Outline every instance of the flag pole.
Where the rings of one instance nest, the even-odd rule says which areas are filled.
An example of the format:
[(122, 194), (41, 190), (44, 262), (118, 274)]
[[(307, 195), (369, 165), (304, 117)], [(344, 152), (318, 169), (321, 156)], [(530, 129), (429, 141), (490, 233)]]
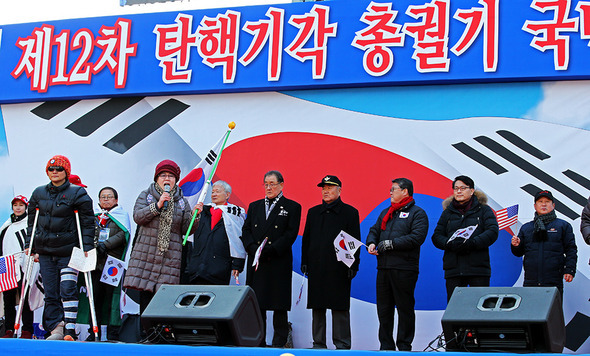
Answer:
[(21, 282), (22, 283), (21, 294), (17, 314), (15, 321), (14, 329), (15, 331), (13, 337), (16, 338), (20, 328), (20, 324), (22, 315), (22, 311), (24, 306), (24, 302), (29, 289), (30, 283), (30, 279), (34, 262), (34, 258), (32, 255), (33, 246), (39, 213), (39, 209), (37, 206), (36, 210), (30, 242), (28, 252), (24, 255), (28, 256), (26, 260), (27, 264), (26, 263), (25, 273)]
[[(91, 314), (91, 318), (93, 325), (93, 332), (95, 336), (95, 341), (100, 341), (98, 334), (99, 327), (97, 324), (97, 320), (96, 313), (94, 305), (93, 288), (92, 287), (91, 272), (89, 271), (87, 272), (83, 272), (85, 279), (88, 295), (89, 307)], [(79, 239), (80, 247), (82, 251), (84, 251), (83, 242), (78, 211), (74, 210), (76, 221)]]
[[(204, 202), (208, 189), (211, 184), (214, 175), (221, 157), (223, 150), (224, 149), (228, 139), (231, 132), (236, 126), (235, 122), (231, 121), (228, 125), (228, 129), (225, 135), (225, 138), (221, 147), (219, 154), (216, 158), (210, 174), (201, 191), (201, 193), (196, 204)], [(187, 231), (183, 240), (183, 246), (186, 245), (187, 240), (197, 215), (200, 213), (199, 209), (196, 209), (193, 215)]]

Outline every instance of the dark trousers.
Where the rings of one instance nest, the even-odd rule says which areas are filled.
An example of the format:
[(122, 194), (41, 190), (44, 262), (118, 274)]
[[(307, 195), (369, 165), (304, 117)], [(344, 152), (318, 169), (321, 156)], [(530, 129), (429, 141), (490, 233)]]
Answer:
[[(349, 310), (332, 310), (332, 339), (334, 344), (337, 349), (351, 349), (350, 313)], [(312, 309), (312, 324), (313, 348), (327, 348), (326, 341), (326, 309)]]
[(392, 269), (380, 269), (377, 271), (376, 292), (376, 301), (379, 324), (379, 332), (380, 350), (396, 350), (396, 343), (393, 338), (395, 308), (397, 308), (398, 316), (397, 345), (397, 349), (401, 351), (411, 351), (411, 346), (415, 333), (415, 316), (414, 307), (415, 303), (414, 292), (419, 272), (415, 271)]
[[(287, 342), (288, 335), (289, 331), (288, 314), (288, 310), (273, 310), (273, 326), (274, 332), (272, 342), (272, 347), (283, 348)], [(266, 310), (261, 310), (263, 322), (264, 337), (261, 346), (266, 346), (265, 342), (266, 338)]]
[[(2, 292), (4, 304), (5, 322), (6, 330), (14, 330), (16, 319), (16, 315), (17, 297), (20, 296), (22, 287), (22, 280), (18, 282), (18, 287)], [(30, 308), (28, 301), (28, 294), (23, 304), (23, 310), (21, 320), (22, 330), (32, 332), (34, 331), (33, 324), (33, 313)]]
[(45, 304), (43, 314), (43, 328), (49, 333), (54, 330), (59, 323), (64, 321), (66, 329), (74, 330), (76, 321), (78, 308), (77, 271), (67, 266), (71, 257), (62, 257), (46, 255), (39, 255), (40, 271), (43, 281), (45, 292), (44, 300)]
[(462, 276), (460, 277), (456, 277), (446, 278), (447, 302), (449, 301), (455, 288), (458, 287), (468, 287), (466, 286), (475, 287), (488, 287), (490, 284), (490, 276)]

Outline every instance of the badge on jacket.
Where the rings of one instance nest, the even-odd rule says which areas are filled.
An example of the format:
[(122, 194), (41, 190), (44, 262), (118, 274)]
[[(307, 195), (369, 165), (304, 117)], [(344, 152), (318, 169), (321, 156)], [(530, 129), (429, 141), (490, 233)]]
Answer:
[(278, 215), (279, 216), (288, 216), (288, 213), (281, 205), (280, 209), (281, 209)]
[(407, 218), (409, 216), (409, 212), (400, 212), (400, 213), (399, 217), (402, 218)]

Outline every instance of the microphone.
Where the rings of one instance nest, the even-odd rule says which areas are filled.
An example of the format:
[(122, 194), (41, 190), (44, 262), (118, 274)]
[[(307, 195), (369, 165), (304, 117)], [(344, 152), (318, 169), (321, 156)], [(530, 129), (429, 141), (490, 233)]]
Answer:
[[(169, 193), (171, 188), (169, 184), (165, 184), (164, 187), (164, 192)], [(163, 210), (165, 211), (167, 209), (169, 201), (164, 201), (163, 206)]]

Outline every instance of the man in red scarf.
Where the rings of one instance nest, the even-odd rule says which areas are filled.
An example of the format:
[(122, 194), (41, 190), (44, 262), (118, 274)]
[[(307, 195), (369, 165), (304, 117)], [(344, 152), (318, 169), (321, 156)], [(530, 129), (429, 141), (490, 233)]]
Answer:
[(406, 178), (397, 178), (392, 181), (391, 196), (391, 206), (382, 211), (375, 225), (371, 227), (366, 242), (369, 253), (377, 256), (376, 302), (379, 321), (379, 338), (381, 350), (396, 350), (396, 342), (393, 337), (395, 307), (398, 311), (397, 350), (402, 351), (411, 351), (415, 330), (414, 293), (419, 271), (419, 265), (420, 247), (425, 240), (428, 230), (428, 218), (424, 210), (416, 205), (413, 196), (413, 182)]

